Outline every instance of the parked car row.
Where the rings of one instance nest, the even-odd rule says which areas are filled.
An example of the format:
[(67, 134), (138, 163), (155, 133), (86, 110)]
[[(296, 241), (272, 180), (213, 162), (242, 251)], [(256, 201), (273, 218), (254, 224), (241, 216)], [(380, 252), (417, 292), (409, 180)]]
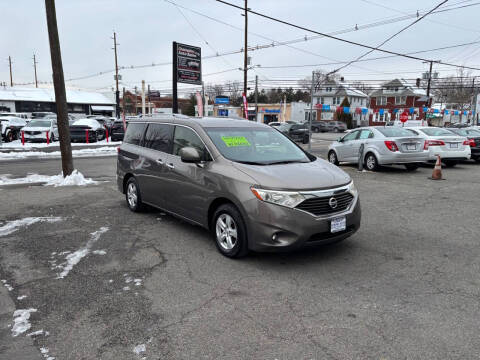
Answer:
[[(420, 163), (436, 161), (438, 154), (446, 167), (454, 167), (458, 162), (471, 159), (480, 162), (480, 131), (470, 128), (464, 128), (452, 129), (432, 127), (411, 127), (407, 128), (372, 126), (353, 130), (330, 145), (328, 152), (328, 160), (332, 163), (337, 165), (342, 162), (347, 163), (357, 163), (362, 160), (366, 169), (372, 171), (377, 170), (379, 166), (384, 165), (402, 164), (410, 171), (416, 170)], [(360, 150), (363, 145), (363, 151)]]

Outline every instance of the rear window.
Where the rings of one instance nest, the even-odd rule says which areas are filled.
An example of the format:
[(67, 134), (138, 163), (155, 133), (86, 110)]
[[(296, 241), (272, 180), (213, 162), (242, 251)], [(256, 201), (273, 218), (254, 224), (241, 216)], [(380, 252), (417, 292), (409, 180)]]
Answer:
[(145, 123), (131, 123), (127, 128), (127, 130), (123, 142), (135, 145), (140, 145), (143, 135), (145, 127)]
[(450, 131), (451, 131), (462, 136), (480, 136), (480, 131), (473, 129), (450, 129)]
[(376, 129), (386, 137), (410, 137), (412, 136), (412, 132), (411, 132), (406, 129), (398, 127), (388, 127), (383, 128), (378, 128)]
[(450, 136), (454, 135), (451, 131), (440, 128), (423, 128), (419, 130), (429, 136)]

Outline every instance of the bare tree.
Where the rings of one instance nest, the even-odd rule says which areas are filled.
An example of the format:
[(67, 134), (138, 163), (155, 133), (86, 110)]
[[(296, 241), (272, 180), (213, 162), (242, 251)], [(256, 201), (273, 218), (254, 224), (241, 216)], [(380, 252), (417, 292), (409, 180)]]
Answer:
[[(315, 91), (319, 91), (322, 84), (327, 81), (330, 80), (338, 81), (341, 77), (341, 75), (337, 73), (331, 74), (321, 69), (319, 69), (315, 71), (316, 78), (315, 79)], [(307, 77), (303, 79), (298, 81), (298, 84), (302, 90), (306, 91), (310, 93), (311, 92), (312, 80), (312, 76), (307, 76)]]

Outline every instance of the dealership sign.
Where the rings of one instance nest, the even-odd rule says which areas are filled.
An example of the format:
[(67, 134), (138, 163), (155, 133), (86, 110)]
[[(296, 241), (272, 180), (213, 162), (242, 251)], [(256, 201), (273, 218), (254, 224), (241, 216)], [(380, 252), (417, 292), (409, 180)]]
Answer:
[(215, 100), (215, 104), (229, 104), (229, 98), (227, 97), (216, 97)]
[(174, 52), (176, 60), (176, 70), (175, 68), (177, 82), (199, 85), (203, 84), (202, 83), (201, 66), (201, 48), (183, 44), (178, 43), (174, 42)]

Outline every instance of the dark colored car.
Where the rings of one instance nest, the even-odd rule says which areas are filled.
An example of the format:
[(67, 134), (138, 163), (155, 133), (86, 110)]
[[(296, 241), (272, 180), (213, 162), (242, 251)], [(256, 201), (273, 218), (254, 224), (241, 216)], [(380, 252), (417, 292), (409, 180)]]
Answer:
[(301, 142), (305, 144), (308, 144), (309, 140), (309, 133), (307, 124), (303, 124), (293, 123), (295, 124), (288, 123), (284, 123), (278, 127), (277, 126), (277, 130), (281, 132), (291, 138), (292, 140)]
[(361, 218), (360, 202), (357, 191), (349, 175), (338, 167), (306, 152), (285, 135), (267, 125), (249, 121), (219, 118), (192, 118), (180, 115), (168, 115), (154, 118), (131, 120), (127, 129), (123, 143), (119, 148), (117, 162), (117, 188), (124, 194), (128, 208), (135, 212), (140, 211), (145, 204), (159, 208), (187, 221), (210, 230), (219, 251), (225, 256), (234, 258), (246, 255), (249, 250), (262, 251), (285, 251), (344, 240), (359, 229)]
[[(124, 129), (124, 125), (123, 120), (115, 120), (112, 125), (110, 132), (111, 140), (114, 141), (122, 141), (124, 137), (125, 132)], [(127, 124), (128, 126), (128, 121)]]
[(466, 137), (469, 141), (471, 150), (471, 159), (475, 160), (476, 162), (480, 162), (480, 130), (475, 129), (471, 128), (467, 128), (461, 127), (463, 128), (448, 128), (448, 130), (458, 135)]
[[(322, 132), (326, 132), (328, 131), (327, 124), (323, 121), (312, 121), (311, 126), (312, 133), (313, 132), (317, 133)], [(308, 124), (308, 123), (309, 122), (305, 123)]]

